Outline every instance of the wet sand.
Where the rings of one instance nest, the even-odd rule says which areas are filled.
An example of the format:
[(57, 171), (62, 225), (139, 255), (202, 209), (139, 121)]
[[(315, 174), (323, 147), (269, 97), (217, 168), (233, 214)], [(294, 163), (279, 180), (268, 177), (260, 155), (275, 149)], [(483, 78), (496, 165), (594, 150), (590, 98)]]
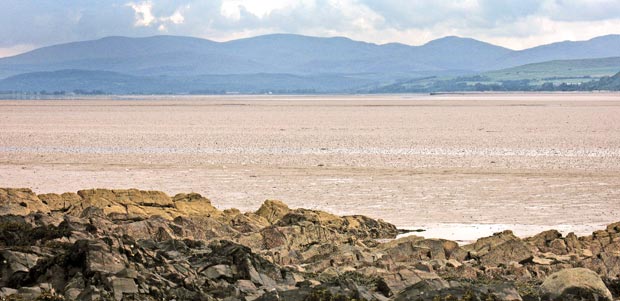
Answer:
[(0, 187), (29, 187), (39, 193), (74, 191), (86, 188), (135, 188), (161, 190), (171, 193), (194, 191), (206, 195), (220, 208), (254, 210), (266, 199), (279, 199), (294, 207), (316, 208), (342, 214), (364, 214), (391, 222), (402, 228), (423, 228), (429, 230), (421, 235), (467, 240), (507, 228), (515, 229), (517, 234), (526, 235), (550, 228), (587, 234), (605, 224), (620, 220), (620, 94), (480, 94), (475, 95), (331, 96), (253, 96), (155, 97), (75, 100), (0, 100)]

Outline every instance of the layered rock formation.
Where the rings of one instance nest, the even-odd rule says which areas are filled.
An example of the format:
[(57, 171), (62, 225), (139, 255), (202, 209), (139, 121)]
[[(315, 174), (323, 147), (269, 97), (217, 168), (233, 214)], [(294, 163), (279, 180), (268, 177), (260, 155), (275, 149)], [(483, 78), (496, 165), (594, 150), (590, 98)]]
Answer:
[(580, 237), (570, 234), (565, 237), (553, 229), (525, 239), (518, 238), (509, 230), (462, 247), (452, 241), (411, 236), (395, 239), (400, 232), (392, 224), (362, 216), (338, 216), (317, 210), (293, 209), (278, 201), (267, 201), (255, 212), (242, 213), (235, 209), (217, 210), (208, 199), (196, 194), (179, 194), (173, 197), (160, 192), (132, 190), (85, 190), (74, 193), (37, 195), (28, 189), (0, 189), (0, 300), (218, 300), (608, 300), (620, 294), (620, 223), (612, 224), (590, 236)]

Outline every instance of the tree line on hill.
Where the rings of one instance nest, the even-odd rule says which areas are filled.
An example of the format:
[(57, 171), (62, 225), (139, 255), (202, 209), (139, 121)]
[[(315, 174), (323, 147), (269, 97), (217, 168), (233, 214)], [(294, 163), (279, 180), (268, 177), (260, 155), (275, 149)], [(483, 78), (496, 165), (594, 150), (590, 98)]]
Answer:
[(438, 80), (432, 81), (433, 78), (421, 78), (372, 89), (369, 93), (420, 93), (453, 92), (540, 92), (552, 92), (557, 91), (561, 92), (582, 91), (620, 91), (620, 72), (612, 76), (604, 76), (597, 80), (579, 83), (570, 83), (564, 82), (557, 84), (550, 82), (545, 82), (541, 84), (537, 84), (534, 80), (527, 79), (515, 80), (506, 80), (495, 82), (484, 82), (489, 80), (481, 75), (474, 76), (460, 77), (447, 80)]
[[(140, 85), (135, 85), (132, 90), (125, 91), (116, 89), (108, 90), (104, 88), (92, 89), (56, 90), (41, 90), (37, 91), (25, 90), (10, 90), (0, 91), (1, 95), (18, 95), (22, 97), (83, 95), (139, 94), (158, 94), (162, 95), (173, 94), (205, 95), (250, 94), (327, 94), (340, 93), (344, 94), (365, 93), (375, 94), (386, 93), (430, 93), (453, 92), (552, 92), (557, 91), (561, 92), (582, 91), (620, 91), (620, 72), (612, 76), (605, 76), (598, 79), (580, 83), (556, 83), (549, 81), (540, 84), (539, 80), (526, 79), (514, 80), (492, 81), (488, 78), (480, 75), (470, 76), (464, 76), (443, 80), (433, 76), (414, 79), (379, 87), (358, 89), (342, 91), (327, 90), (318, 90), (310, 88), (293, 88), (289, 89), (262, 87), (255, 85), (242, 90), (214, 89), (200, 89), (183, 92), (176, 90), (168, 91), (164, 88), (157, 90), (148, 89), (144, 90), (140, 89)], [(553, 77), (546, 80), (553, 80)]]

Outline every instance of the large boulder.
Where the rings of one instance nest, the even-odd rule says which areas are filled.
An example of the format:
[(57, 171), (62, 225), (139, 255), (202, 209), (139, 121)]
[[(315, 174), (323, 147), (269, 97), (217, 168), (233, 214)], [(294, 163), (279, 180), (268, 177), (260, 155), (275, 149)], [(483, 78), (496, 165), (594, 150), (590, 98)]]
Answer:
[(541, 286), (541, 293), (544, 299), (556, 301), (587, 300), (611, 301), (612, 297), (611, 293), (604, 283), (599, 275), (589, 269), (583, 268), (572, 268), (559, 271), (547, 277)]

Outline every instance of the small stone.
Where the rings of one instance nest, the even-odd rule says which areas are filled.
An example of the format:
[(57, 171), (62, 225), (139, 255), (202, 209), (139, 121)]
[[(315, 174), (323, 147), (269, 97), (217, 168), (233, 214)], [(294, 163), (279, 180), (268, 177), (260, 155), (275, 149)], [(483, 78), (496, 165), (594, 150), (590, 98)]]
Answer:
[(207, 278), (212, 279), (219, 279), (223, 277), (229, 278), (233, 278), (233, 273), (231, 267), (226, 265), (216, 265), (208, 268), (203, 272)]
[(463, 263), (461, 263), (455, 259), (451, 259), (447, 261), (446, 265), (450, 267), (457, 268), (463, 265), (461, 264)]
[(82, 292), (83, 291), (77, 288), (71, 288), (66, 290), (64, 296), (66, 300), (77, 300), (78, 297)]
[(434, 269), (432, 265), (427, 262), (419, 262), (414, 265), (414, 266), (416, 270), (418, 270), (428, 272), (434, 272)]
[(551, 265), (553, 262), (553, 260), (545, 258), (542, 258), (537, 256), (533, 256), (532, 260), (532, 263), (540, 265)]
[(125, 278), (129, 278), (134, 279), (138, 278), (139, 274), (136, 270), (129, 268), (125, 268), (116, 274), (117, 277)]
[(243, 293), (247, 295), (254, 294), (259, 290), (257, 288), (252, 281), (243, 279), (241, 279), (236, 282), (236, 287)]
[(40, 287), (22, 287), (18, 289), (18, 294), (19, 294), (24, 298), (27, 300), (33, 300), (37, 298), (37, 297), (41, 295), (42, 291)]
[(6, 287), (2, 287), (4, 288), (0, 288), (0, 297), (4, 297), (16, 294), (18, 293), (18, 290)]
[(130, 294), (134, 293), (138, 293), (138, 288), (134, 280), (129, 278), (119, 278), (113, 277), (111, 281), (111, 285), (113, 290), (115, 299), (119, 301), (123, 299), (123, 294), (127, 293)]
[(583, 256), (584, 257), (589, 258), (594, 256), (591, 250), (589, 249), (582, 249), (579, 251), (579, 255)]

